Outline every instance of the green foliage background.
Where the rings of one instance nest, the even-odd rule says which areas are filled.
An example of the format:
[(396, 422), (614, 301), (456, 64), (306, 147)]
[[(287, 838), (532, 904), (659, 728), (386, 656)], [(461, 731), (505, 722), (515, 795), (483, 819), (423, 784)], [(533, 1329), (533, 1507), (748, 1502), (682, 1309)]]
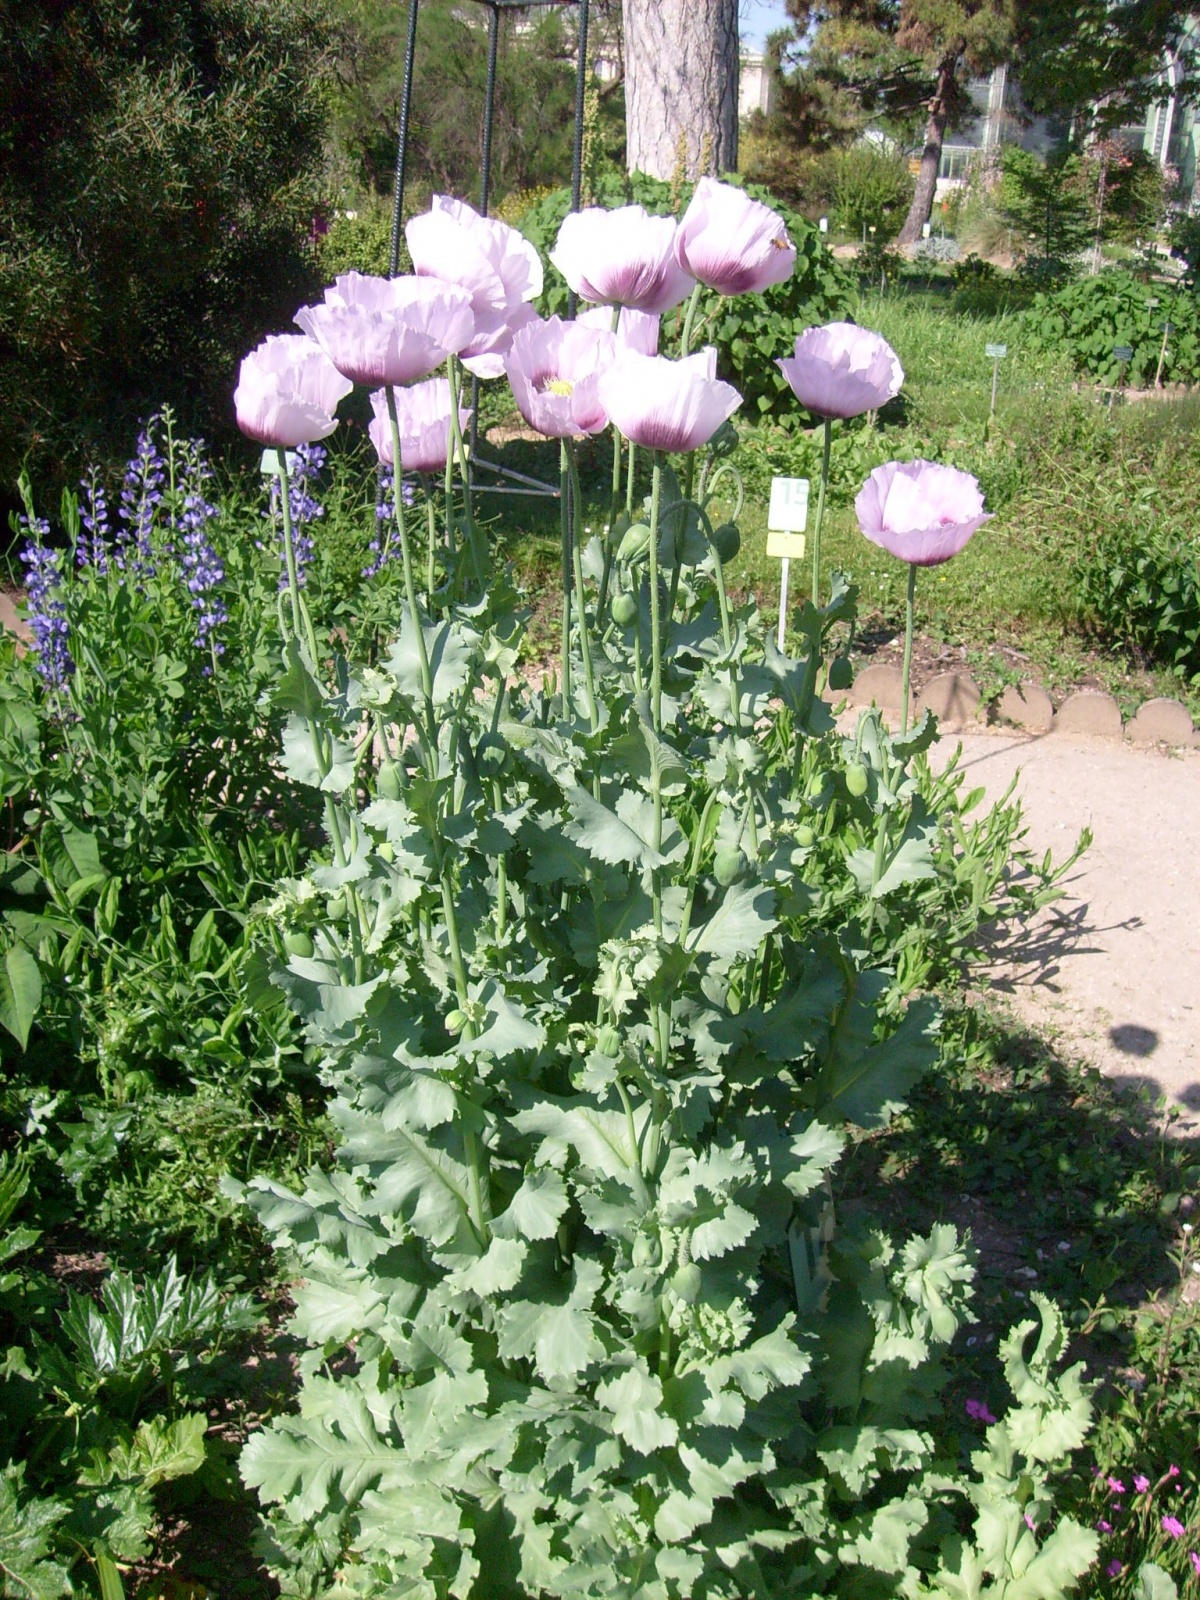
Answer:
[(186, 422), (200, 418), (209, 430), (233, 419), (229, 396), (237, 360), (268, 329), (284, 326), (313, 281), (306, 243), (317, 199), (333, 28), (327, 0), (92, 0), (3, 0), (0, 4), (0, 301), (0, 481), (10, 485), (23, 458), (43, 476), (68, 474), (85, 453), (110, 453), (129, 436), (132, 422), (170, 399)]

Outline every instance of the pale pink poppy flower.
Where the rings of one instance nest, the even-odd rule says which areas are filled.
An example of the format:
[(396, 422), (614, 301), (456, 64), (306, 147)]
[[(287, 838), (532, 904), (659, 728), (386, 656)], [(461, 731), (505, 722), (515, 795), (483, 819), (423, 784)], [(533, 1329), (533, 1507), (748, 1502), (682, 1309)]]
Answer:
[(599, 380), (600, 399), (610, 418), (625, 437), (645, 449), (687, 453), (704, 445), (741, 404), (739, 391), (716, 378), (716, 351), (710, 347), (682, 360), (643, 356), (629, 350), (621, 353), (615, 365)]
[[(442, 471), (451, 448), (451, 410), (449, 381), (442, 376), (394, 391), (400, 440), (402, 470), (428, 473)], [(374, 417), (367, 428), (382, 465), (394, 465), (393, 439), (385, 389), (370, 394)], [(459, 406), (460, 425), (464, 430), (470, 422), (471, 409)]]
[(333, 414), (339, 402), (354, 386), (338, 371), (318, 345), (305, 335), (271, 335), (243, 359), (233, 397), (239, 428), (249, 437), (268, 446), (289, 449), (327, 437), (337, 425)]
[(862, 534), (904, 562), (922, 566), (938, 565), (960, 552), (977, 529), (988, 519), (978, 481), (970, 474), (954, 468), (919, 460), (906, 463), (890, 462), (877, 467), (866, 480), (854, 503)]
[(293, 320), (319, 343), (338, 370), (354, 382), (370, 387), (403, 385), (426, 376), (469, 343), (475, 331), (470, 295), (463, 288), (429, 277), (408, 276), (389, 279), (351, 272), (338, 278), (325, 292), (323, 304), (301, 308)]
[(602, 431), (609, 419), (598, 395), (599, 379), (616, 358), (617, 343), (611, 332), (554, 317), (526, 325), (517, 332), (505, 359), (505, 367), (517, 406), (530, 426), (547, 436), (564, 438)]
[(537, 249), (514, 228), (497, 219), (483, 217), (466, 203), (444, 195), (434, 195), (430, 211), (410, 219), (404, 232), (417, 276), (430, 276), (461, 287), (470, 294), (475, 323), (474, 336), (461, 352), (465, 366), (479, 377), (494, 378), (504, 374), (503, 356), (518, 328), (536, 315), (528, 303), (543, 291), (543, 269)]
[(704, 175), (699, 181), (680, 223), (675, 243), (675, 260), (691, 276), (724, 296), (758, 293), (791, 277), (797, 255), (781, 217), (766, 205), (749, 197), (739, 188)]
[(776, 361), (800, 403), (819, 417), (848, 419), (879, 408), (898, 393), (905, 377), (896, 353), (882, 336), (852, 323), (836, 322), (805, 330), (796, 340), (794, 356)]
[(614, 209), (588, 208), (567, 214), (549, 258), (578, 297), (593, 304), (621, 305), (660, 315), (681, 303), (694, 288), (694, 280), (677, 262), (673, 251), (678, 226), (672, 218), (651, 216), (639, 204)]
[[(620, 310), (616, 334), (618, 345), (652, 357), (657, 354), (661, 319), (658, 314), (644, 312), (623, 306)], [(580, 325), (612, 330), (612, 309), (598, 306), (580, 315), (575, 319)]]

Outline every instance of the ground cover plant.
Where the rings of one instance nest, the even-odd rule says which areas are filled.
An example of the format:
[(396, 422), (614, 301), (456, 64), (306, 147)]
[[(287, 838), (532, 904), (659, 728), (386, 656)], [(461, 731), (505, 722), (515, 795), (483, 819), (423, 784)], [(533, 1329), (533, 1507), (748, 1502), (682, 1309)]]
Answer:
[[(751, 517), (726, 413), (737, 398), (703, 354), (675, 362), (630, 351), (608, 327), (529, 321), (536, 256), (459, 205), (408, 238), (422, 280), (343, 281), (303, 318), (313, 338), (271, 339), (243, 365), (238, 419), (267, 450), (259, 490), (204, 488), (181, 469), (138, 536), (66, 568), (27, 508), (39, 627), (8, 702), (12, 804), (34, 814), (20, 848), (7, 930), (10, 1114), (27, 1153), (8, 1186), (14, 1258), (33, 1247), (25, 1173), (92, 1171), (91, 1210), (111, 1195), (105, 1148), (194, 1102), (226, 1105), (232, 1139), (265, 1121), (281, 1150), (240, 1149), (222, 1204), (253, 1208), (294, 1282), (299, 1393), (245, 1444), (241, 1472), (266, 1509), (265, 1560), (284, 1593), (556, 1594), (1067, 1593), (1100, 1548), (1090, 1482), (1069, 1476), (1093, 1403), (1053, 1302), (1003, 1303), (986, 1328), (1002, 1342), (999, 1368), (966, 1358), (972, 1316), (994, 1287), (961, 1231), (953, 1162), (928, 1186), (986, 1054), (930, 993), (978, 962), (988, 924), (1030, 912), (1056, 893), (1057, 871), (1024, 855), (1011, 801), (985, 815), (955, 770), (931, 774), (932, 719), (891, 734), (874, 712), (839, 731), (829, 713), (856, 621), (856, 594), (825, 562), (781, 652), (752, 598), (730, 595)], [(254, 1317), (231, 1281), (155, 1271), (109, 1277), (100, 1303), (61, 1299), (34, 1269), (3, 1290), (40, 1307), (37, 1339), (9, 1358), (10, 1450), (30, 1464), (9, 1474), (0, 1556), (25, 1562), (10, 1592), (156, 1590), (136, 1566), (172, 1494), (234, 1492), (196, 1406), (243, 1383), (214, 1340)], [(463, 370), (500, 358), (528, 423), (561, 442), (560, 632), (530, 677), (518, 673), (528, 613), (461, 484)], [(685, 345), (704, 303), (687, 275), (779, 271), (779, 220), (729, 191), (752, 242), (706, 254), (705, 229), (634, 219), (654, 298), (681, 273)], [(14, 1050), (21, 1037), (93, 1074), (94, 1135), (62, 1137)], [(312, 451), (353, 379), (374, 389), (376, 471), (333, 451), (319, 490)], [(1100, 1411), (1105, 1468), (1141, 1449), (1188, 1357), (1175, 1332), (1144, 1415)], [(1184, 1544), (1149, 1523), (1120, 1547), (1123, 1582), (1152, 1584), (1151, 1558), (1189, 1582)], [(115, 639), (133, 615), (136, 715), (113, 716)], [(427, 267), (448, 227), (458, 268), (486, 238), (490, 273), (449, 285)], [(83, 1419), (77, 1446), (49, 1464), (28, 1445), (29, 1427), (55, 1429), (62, 1411)], [(881, 1223), (877, 1195), (920, 1156), (926, 1186)], [(835, 452), (850, 430), (844, 396), (831, 423), (830, 509), (855, 469)], [(106, 969), (142, 1010), (103, 1060), (93, 1040), (121, 1020)], [(865, 524), (904, 560), (928, 559), (886, 516)], [(592, 286), (634, 246), (617, 232), (609, 260), (584, 259)], [(43, 996), (35, 1016), (17, 995), (33, 964)], [(588, 493), (579, 475), (578, 433), (594, 435)], [(96, 916), (112, 878), (127, 923)], [(134, 812), (135, 773), (159, 799)], [(118, 1313), (132, 1342), (109, 1360)], [(964, 501), (959, 544), (979, 522)], [(616, 471), (590, 505), (606, 456)]]

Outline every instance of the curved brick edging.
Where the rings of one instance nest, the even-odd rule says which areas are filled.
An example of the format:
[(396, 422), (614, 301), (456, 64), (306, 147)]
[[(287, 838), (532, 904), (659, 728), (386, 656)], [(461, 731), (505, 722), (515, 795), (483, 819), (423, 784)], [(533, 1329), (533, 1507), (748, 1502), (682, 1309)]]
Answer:
[[(1056, 711), (1046, 689), (1035, 681), (1007, 687), (995, 703), (984, 703), (979, 686), (968, 672), (945, 672), (927, 681), (915, 694), (916, 710), (932, 709), (945, 731), (957, 732), (974, 723), (1006, 724), (1028, 733), (1045, 734), (1057, 732), (1078, 736), (1128, 740), (1140, 744), (1164, 744), (1174, 748), (1200, 747), (1200, 736), (1185, 705), (1171, 698), (1159, 697), (1146, 701), (1126, 724), (1115, 699), (1105, 692), (1085, 689), (1070, 693)], [(846, 698), (856, 705), (876, 705), (886, 711), (899, 710), (902, 696), (901, 668), (876, 662), (860, 670)]]

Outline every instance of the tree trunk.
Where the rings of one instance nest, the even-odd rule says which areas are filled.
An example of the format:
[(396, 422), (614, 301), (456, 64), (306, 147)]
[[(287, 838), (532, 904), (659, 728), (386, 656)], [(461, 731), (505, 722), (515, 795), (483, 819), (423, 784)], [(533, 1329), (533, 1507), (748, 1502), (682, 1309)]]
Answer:
[(948, 116), (949, 96), (957, 63), (957, 55), (943, 61), (939, 67), (935, 92), (930, 102), (923, 150), (913, 200), (896, 243), (901, 246), (912, 245), (922, 237), (923, 224), (930, 219)]
[(738, 0), (623, 0), (627, 122), (627, 159), (629, 171), (643, 171), (668, 181), (680, 173), (687, 179), (734, 169), (737, 161), (738, 107)]

